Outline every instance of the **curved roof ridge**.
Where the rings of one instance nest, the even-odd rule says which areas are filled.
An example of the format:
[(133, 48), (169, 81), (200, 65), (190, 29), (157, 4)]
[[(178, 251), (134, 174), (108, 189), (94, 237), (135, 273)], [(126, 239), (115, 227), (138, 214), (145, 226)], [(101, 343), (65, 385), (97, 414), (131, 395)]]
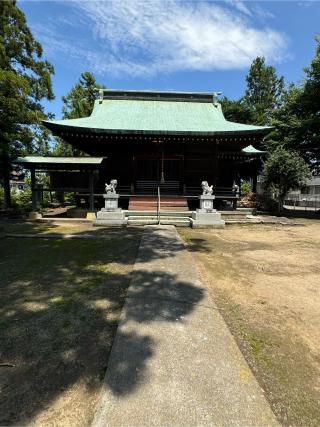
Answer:
[(244, 124), (228, 121), (225, 118), (220, 104), (211, 98), (211, 102), (195, 100), (193, 102), (173, 99), (160, 100), (148, 99), (139, 99), (114, 98), (110, 99), (96, 100), (91, 115), (85, 118), (45, 121), (43, 122), (49, 129), (62, 131), (67, 128), (79, 128), (79, 131), (111, 133), (135, 133), (152, 134), (156, 133), (169, 134), (188, 134), (207, 135), (250, 132), (251, 133), (267, 133), (270, 127)]

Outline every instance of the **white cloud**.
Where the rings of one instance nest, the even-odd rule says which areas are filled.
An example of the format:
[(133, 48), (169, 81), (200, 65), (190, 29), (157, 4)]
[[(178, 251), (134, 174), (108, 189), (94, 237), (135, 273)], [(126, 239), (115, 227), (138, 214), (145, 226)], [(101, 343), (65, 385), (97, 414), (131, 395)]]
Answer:
[[(50, 48), (59, 50), (64, 55), (67, 51), (74, 60), (84, 61), (91, 70), (101, 74), (107, 72), (117, 75), (153, 75), (159, 73), (192, 70), (237, 69), (247, 67), (256, 56), (265, 56), (269, 62), (280, 62), (286, 56), (287, 40), (283, 34), (269, 28), (257, 28), (253, 25), (254, 21), (253, 13), (243, 1), (228, 0), (229, 9), (224, 3), (198, 2), (184, 2), (177, 0), (121, 0), (95, 1), (73, 0), (73, 6), (84, 15), (79, 22), (79, 35), (85, 31), (85, 36), (80, 37), (73, 43), (65, 39), (62, 34), (56, 34), (55, 41)], [(94, 39), (94, 49), (87, 41)]]
[(244, 1), (238, 0), (225, 0), (226, 3), (229, 4), (237, 9), (242, 13), (249, 16), (252, 16), (252, 12), (251, 11)]
[(259, 18), (266, 19), (275, 18), (275, 15), (269, 11), (261, 7), (259, 4), (255, 4), (253, 7), (253, 12), (255, 16)]

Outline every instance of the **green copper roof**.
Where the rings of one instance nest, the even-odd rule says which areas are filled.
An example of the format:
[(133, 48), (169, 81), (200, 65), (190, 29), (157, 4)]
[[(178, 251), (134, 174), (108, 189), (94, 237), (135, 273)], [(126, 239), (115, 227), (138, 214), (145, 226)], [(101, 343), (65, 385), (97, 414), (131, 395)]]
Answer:
[(49, 121), (43, 122), (46, 126), (54, 131), (60, 132), (64, 130), (82, 132), (116, 133), (171, 134), (187, 134), (208, 135), (238, 133), (266, 134), (270, 127), (257, 126), (235, 123), (226, 120), (218, 103), (216, 94), (200, 93), (172, 92), (125, 91), (103, 90), (100, 94), (100, 99), (96, 100), (91, 116), (85, 118)]
[(47, 156), (27, 156), (23, 157), (19, 157), (16, 161), (16, 163), (27, 164), (57, 164), (66, 165), (75, 164), (80, 165), (98, 165), (102, 163), (103, 157), (75, 157)]
[(55, 171), (59, 170), (64, 171), (72, 171), (85, 170), (89, 171), (98, 169), (104, 158), (102, 157), (70, 157), (50, 156), (46, 157), (42, 156), (28, 156), (24, 157), (20, 157), (14, 162), (22, 165), (25, 169), (30, 169), (46, 171)]

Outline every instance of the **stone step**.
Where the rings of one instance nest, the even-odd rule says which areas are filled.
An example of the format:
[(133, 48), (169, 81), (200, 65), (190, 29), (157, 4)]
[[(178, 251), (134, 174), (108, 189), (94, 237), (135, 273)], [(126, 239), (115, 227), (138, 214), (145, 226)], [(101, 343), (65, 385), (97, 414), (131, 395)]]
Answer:
[[(129, 204), (129, 211), (143, 209), (141, 210), (148, 209), (152, 209), (156, 211), (158, 206), (159, 205), (148, 203), (144, 203), (138, 204), (140, 203)], [(181, 209), (188, 210), (188, 206), (182, 205), (165, 205), (161, 204), (160, 206), (160, 210), (175, 209)]]
[(128, 221), (128, 225), (154, 225), (158, 224), (158, 221), (156, 220), (148, 219), (146, 218), (142, 220), (137, 219), (133, 219), (129, 218)]
[(162, 224), (160, 225), (174, 225), (177, 227), (189, 227), (190, 225), (190, 220), (189, 218), (184, 220), (180, 219), (179, 220), (175, 219), (173, 220), (161, 219), (160, 223)]
[[(192, 211), (184, 210), (175, 211), (177, 210), (171, 211), (162, 211), (162, 209), (160, 213), (161, 217), (169, 216), (172, 217), (191, 217), (192, 215)], [(141, 217), (146, 216), (157, 216), (157, 211), (155, 210), (150, 211), (148, 210), (135, 210), (133, 211), (125, 211), (126, 218), (127, 217), (133, 217), (137, 216)]]
[[(141, 210), (146, 211), (157, 211), (156, 207), (154, 206), (139, 205), (135, 205), (133, 206), (129, 206), (129, 211), (137, 211)], [(165, 206), (167, 207), (161, 207), (161, 211), (164, 210), (172, 212), (176, 212), (177, 211), (181, 212), (185, 212), (186, 208), (187, 207), (181, 206), (182, 207), (176, 206), (169, 206), (171, 207)]]
[[(128, 217), (128, 221), (139, 221), (143, 222), (144, 221), (158, 221), (158, 217), (154, 216), (147, 217), (145, 216), (143, 217)], [(174, 217), (175, 218), (165, 217), (160, 217), (160, 221), (175, 221), (180, 222), (178, 221), (186, 222), (190, 222), (190, 218), (186, 217), (182, 217), (178, 218)]]
[[(185, 198), (177, 198), (171, 197), (173, 198), (168, 198), (160, 197), (160, 201), (166, 203), (178, 202), (181, 203), (187, 203), (187, 199)], [(133, 198), (131, 195), (130, 200), (130, 201), (135, 202), (147, 201), (150, 202), (157, 202), (159, 198), (155, 197), (141, 197)]]
[[(173, 225), (177, 226), (186, 227), (190, 226), (190, 218), (188, 217), (179, 217), (181, 218), (173, 217), (160, 217), (160, 223), (163, 225)], [(131, 215), (128, 219), (128, 224), (131, 225), (147, 225), (158, 224), (158, 218), (155, 216), (144, 216), (140, 217), (136, 216), (131, 217)]]
[[(129, 210), (156, 210), (158, 205), (158, 197), (147, 196), (141, 197), (131, 196), (129, 202)], [(188, 210), (188, 204), (186, 199), (178, 198), (174, 198), (163, 197), (160, 201), (160, 205), (161, 209), (172, 210)]]
[[(157, 205), (135, 204), (134, 204), (129, 205), (129, 210), (152, 210), (157, 211)], [(161, 205), (160, 208), (160, 210), (175, 210), (179, 211), (183, 210), (187, 210), (189, 209), (185, 206), (174, 205), (168, 206)]]

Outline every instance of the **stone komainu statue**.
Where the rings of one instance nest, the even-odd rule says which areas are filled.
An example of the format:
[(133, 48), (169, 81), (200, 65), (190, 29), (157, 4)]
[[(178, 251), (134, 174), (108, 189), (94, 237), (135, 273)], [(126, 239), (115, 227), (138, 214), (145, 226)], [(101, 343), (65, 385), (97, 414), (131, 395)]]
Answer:
[(206, 181), (202, 181), (201, 185), (203, 193), (201, 194), (206, 195), (212, 195), (213, 191), (213, 185), (209, 186), (208, 182)]
[(112, 194), (116, 194), (117, 181), (116, 179), (112, 179), (108, 185), (106, 182), (105, 186), (105, 190), (107, 194), (114, 193)]

